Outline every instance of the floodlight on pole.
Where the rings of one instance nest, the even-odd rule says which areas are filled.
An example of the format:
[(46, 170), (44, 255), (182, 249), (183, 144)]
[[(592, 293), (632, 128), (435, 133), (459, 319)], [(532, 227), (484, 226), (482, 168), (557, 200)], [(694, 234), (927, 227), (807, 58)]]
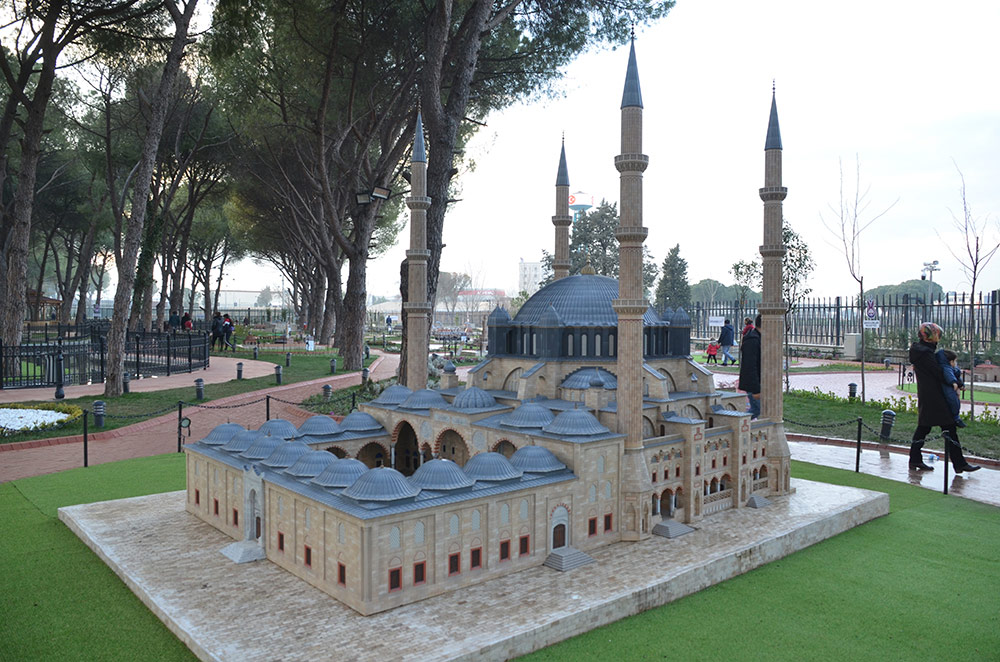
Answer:
[(387, 188), (375, 186), (370, 194), (372, 198), (380, 199), (384, 200), (389, 198), (391, 194), (391, 190)]
[(371, 194), (367, 192), (357, 192), (356, 195), (356, 201), (358, 205), (363, 205), (371, 203)]

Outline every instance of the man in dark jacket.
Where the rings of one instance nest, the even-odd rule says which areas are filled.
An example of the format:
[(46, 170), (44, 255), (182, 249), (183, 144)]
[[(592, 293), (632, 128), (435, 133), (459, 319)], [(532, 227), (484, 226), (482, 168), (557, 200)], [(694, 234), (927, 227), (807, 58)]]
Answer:
[(725, 319), (724, 325), (721, 329), (720, 335), (718, 339), (718, 343), (721, 347), (723, 358), (723, 366), (727, 366), (727, 360), (734, 365), (737, 363), (736, 359), (730, 354), (730, 350), (735, 343), (735, 331), (729, 319)]
[(934, 426), (940, 427), (946, 440), (946, 446), (956, 473), (977, 471), (980, 467), (968, 463), (964, 457), (958, 438), (956, 423), (945, 398), (942, 387), (946, 383), (943, 371), (934, 354), (942, 335), (942, 328), (935, 323), (923, 322), (918, 329), (919, 340), (913, 343), (909, 350), (909, 360), (913, 367), (917, 383), (918, 409), (918, 425), (913, 435), (909, 457), (909, 466), (910, 470), (929, 471), (934, 469), (924, 463), (921, 452), (926, 436)]
[(744, 335), (741, 351), (741, 360), (739, 376), (739, 388), (747, 393), (749, 404), (749, 410), (752, 419), (756, 419), (760, 416), (761, 370), (761, 336), (759, 330), (762, 316), (758, 315), (755, 321), (755, 326)]
[(220, 349), (225, 349), (223, 331), (223, 319), (221, 314), (217, 311), (214, 314), (211, 325), (211, 347), (214, 351), (218, 342)]

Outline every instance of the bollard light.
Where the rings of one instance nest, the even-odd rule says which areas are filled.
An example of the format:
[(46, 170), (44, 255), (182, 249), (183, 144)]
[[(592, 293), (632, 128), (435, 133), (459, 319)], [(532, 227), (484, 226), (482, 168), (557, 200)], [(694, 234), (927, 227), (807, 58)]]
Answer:
[(275, 369), (275, 375), (277, 385), (282, 385), (282, 366), (276, 364)]
[(330, 362), (330, 373), (331, 375), (336, 374), (336, 358), (331, 358), (329, 364)]
[(204, 400), (204, 379), (200, 378), (195, 379), (196, 399), (199, 400)]
[(253, 356), (254, 360), (258, 360), (259, 346), (254, 345), (253, 350)]
[(887, 370), (891, 368), (891, 359), (887, 357), (888, 358), (884, 358), (884, 362), (883, 360), (884, 365)]
[(123, 393), (130, 393), (130, 375), (128, 372), (124, 372), (122, 376), (122, 387)]
[(59, 400), (65, 398), (64, 387), (64, 358), (61, 348), (57, 354), (55, 360), (55, 381), (56, 389), (54, 395), (55, 399)]
[(243, 378), (243, 369), (244, 365), (243, 362), (239, 362), (236, 364), (237, 376), (237, 380), (242, 380)]
[(857, 397), (857, 384), (852, 382), (848, 384), (849, 392), (849, 398), (853, 400), (853, 399)]
[(285, 359), (285, 365), (286, 367), (290, 367), (291, 353), (292, 352), (286, 352)]
[(98, 427), (104, 427), (105, 422), (106, 402), (98, 400), (93, 402), (93, 412), (95, 424)]
[(361, 376), (362, 380), (362, 385), (366, 385), (368, 383), (369, 377), (369, 370), (368, 368), (364, 368), (363, 367)]
[(332, 385), (327, 384), (322, 387), (324, 401), (329, 402), (332, 398)]
[(879, 435), (880, 439), (883, 443), (888, 443), (892, 433), (892, 429), (894, 424), (894, 420), (896, 415), (894, 411), (886, 409), (888, 410), (883, 410), (881, 417), (882, 425)]

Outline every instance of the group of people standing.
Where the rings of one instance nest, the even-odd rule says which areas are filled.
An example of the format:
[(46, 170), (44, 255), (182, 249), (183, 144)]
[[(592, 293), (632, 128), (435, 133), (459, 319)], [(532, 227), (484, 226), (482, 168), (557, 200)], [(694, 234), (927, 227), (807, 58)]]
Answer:
[(180, 330), (189, 331), (193, 329), (193, 322), (190, 312), (185, 312), (182, 317), (177, 311), (172, 310), (168, 319), (165, 325), (165, 331), (169, 332), (171, 331)]
[(231, 348), (235, 353), (235, 344), (232, 340), (234, 329), (234, 324), (229, 315), (230, 314), (221, 315), (217, 310), (214, 314), (211, 325), (211, 346), (213, 350), (216, 348), (217, 343), (221, 351)]

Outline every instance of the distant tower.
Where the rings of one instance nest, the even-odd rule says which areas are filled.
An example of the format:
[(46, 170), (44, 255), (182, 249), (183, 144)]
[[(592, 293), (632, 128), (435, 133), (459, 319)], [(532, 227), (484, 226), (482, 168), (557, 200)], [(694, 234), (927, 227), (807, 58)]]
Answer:
[(759, 195), (764, 203), (763, 242), (759, 249), (762, 258), (763, 276), (762, 302), (759, 309), (762, 320), (761, 329), (761, 416), (774, 422), (775, 440), (769, 439), (767, 449), (774, 479), (774, 493), (783, 494), (789, 490), (789, 452), (783, 426), (783, 408), (781, 372), (785, 306), (783, 300), (783, 286), (782, 259), (786, 251), (783, 241), (782, 225), (783, 221), (782, 202), (787, 194), (787, 188), (782, 185), (782, 149), (774, 87), (772, 87), (772, 100), (765, 144), (765, 162), (764, 187), (759, 189)]
[(578, 191), (570, 195), (569, 204), (569, 208), (573, 213), (573, 223), (575, 224), (586, 211), (593, 207), (593, 196), (582, 191)]
[(648, 304), (644, 297), (642, 273), (643, 245), (648, 230), (642, 225), (642, 178), (649, 159), (642, 151), (642, 104), (633, 37), (629, 57), (621, 108), (621, 153), (615, 157), (615, 166), (620, 174), (620, 223), (616, 236), (619, 242), (620, 267), (619, 274), (619, 298), (612, 303), (618, 319), (617, 360), (617, 408), (618, 432), (626, 434), (622, 473), (620, 532), (623, 540), (638, 540), (650, 536), (650, 507), (653, 490), (643, 453), (643, 320)]
[(427, 386), (428, 319), (431, 304), (427, 301), (427, 264), (430, 254), (426, 247), (426, 212), (432, 201), (426, 194), (426, 174), (427, 166), (421, 115), (418, 110), (411, 163), (411, 195), (405, 200), (410, 212), (410, 248), (407, 252), (408, 301), (404, 303), (408, 352), (404, 385), (413, 390), (423, 389)]
[(570, 259), (569, 254), (569, 230), (572, 220), (568, 210), (569, 182), (565, 151), (565, 142), (563, 138), (556, 183), (556, 197), (555, 214), (552, 218), (552, 222), (555, 227), (555, 243), (553, 261), (554, 281), (569, 276)]

